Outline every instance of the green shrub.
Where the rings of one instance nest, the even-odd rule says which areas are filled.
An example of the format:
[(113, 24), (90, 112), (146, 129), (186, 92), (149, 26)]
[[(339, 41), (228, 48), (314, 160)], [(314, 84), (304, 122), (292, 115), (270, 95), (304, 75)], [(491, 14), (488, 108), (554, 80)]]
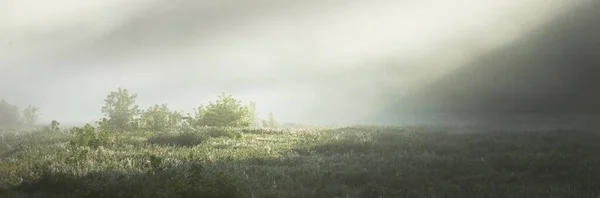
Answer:
[(20, 179), (18, 175), (21, 173), (21, 169), (23, 168), (16, 163), (12, 162), (0, 162), (0, 192), (20, 183)]
[(151, 175), (153, 175), (163, 170), (163, 160), (162, 158), (155, 155), (149, 154), (147, 154), (144, 158), (147, 163), (146, 165), (147, 173)]
[(74, 134), (76, 136), (76, 140), (74, 140), (70, 142), (72, 146), (89, 147), (95, 149), (96, 149), (107, 144), (108, 140), (108, 136), (107, 131), (103, 131), (97, 130), (89, 124), (85, 124), (84, 128), (74, 127), (69, 131)]
[(156, 105), (152, 107), (148, 108), (148, 110), (143, 111), (141, 115), (141, 123), (144, 129), (148, 129), (154, 131), (162, 131), (169, 130), (173, 129), (179, 125), (182, 120), (182, 113), (175, 111), (170, 111), (166, 103), (161, 105)]
[(193, 124), (196, 127), (206, 126), (223, 127), (246, 127), (250, 126), (255, 123), (256, 115), (252, 115), (256, 113), (255, 107), (253, 103), (249, 106), (243, 106), (240, 101), (234, 98), (230, 95), (222, 94), (214, 103), (210, 102), (206, 107), (200, 106), (196, 111), (196, 115)]

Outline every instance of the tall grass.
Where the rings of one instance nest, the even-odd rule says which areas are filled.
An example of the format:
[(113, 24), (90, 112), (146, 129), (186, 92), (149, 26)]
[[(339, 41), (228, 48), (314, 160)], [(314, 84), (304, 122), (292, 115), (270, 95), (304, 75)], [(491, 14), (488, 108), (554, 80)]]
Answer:
[(552, 131), (473, 133), (449, 133), (442, 128), (429, 126), (400, 127), (356, 126), (343, 128), (281, 129), (235, 128), (205, 128), (165, 133), (134, 132), (112, 135), (105, 144), (95, 148), (68, 144), (76, 138), (73, 134), (32, 132), (26, 133), (3, 132), (0, 148), (0, 197), (7, 197), (545, 197), (596, 197), (600, 195), (600, 168), (600, 134), (578, 131)]

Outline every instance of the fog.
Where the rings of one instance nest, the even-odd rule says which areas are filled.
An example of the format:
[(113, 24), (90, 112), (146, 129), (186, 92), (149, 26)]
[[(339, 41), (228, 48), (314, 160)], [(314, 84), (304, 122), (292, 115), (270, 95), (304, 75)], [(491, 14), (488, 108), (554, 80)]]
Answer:
[(593, 1), (551, 0), (495, 0), (417, 1), (387, 0), (355, 1), (329, 0), (283, 1), (267, 0), (245, 1), (223, 0), (177, 0), (169, 1), (147, 0), (114, 0), (94, 1), (56, 0), (49, 3), (39, 0), (0, 0), (0, 97), (21, 107), (31, 104), (40, 107), (40, 122), (46, 122), (53, 119), (68, 123), (87, 122), (101, 117), (100, 109), (107, 94), (118, 87), (126, 88), (138, 94), (138, 104), (143, 108), (155, 104), (168, 103), (171, 108), (188, 111), (202, 103), (214, 100), (223, 91), (244, 101), (253, 100), (257, 102), (260, 117), (272, 111), (281, 121), (321, 124), (341, 124), (364, 123), (377, 116), (389, 114), (391, 108), (397, 106), (412, 106), (411, 102), (393, 103), (445, 78), (486, 54), (510, 45), (565, 13)]

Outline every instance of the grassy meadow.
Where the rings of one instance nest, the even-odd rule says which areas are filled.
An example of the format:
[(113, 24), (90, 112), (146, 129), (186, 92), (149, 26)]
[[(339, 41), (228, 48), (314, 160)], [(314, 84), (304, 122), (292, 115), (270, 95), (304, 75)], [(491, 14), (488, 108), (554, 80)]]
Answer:
[(454, 133), (443, 127), (425, 126), (386, 127), (382, 126), (355, 126), (353, 127), (286, 129), (236, 128), (207, 127), (193, 130), (155, 133), (142, 131), (108, 134), (101, 146), (84, 146), (76, 144), (78, 136), (69, 132), (26, 132), (8, 131), (0, 132), (0, 197), (179, 197), (287, 197), (291, 198), (322, 197), (334, 198), (359, 197), (477, 197), (578, 197), (600, 197), (600, 134), (590, 132), (562, 130), (530, 131), (484, 131), (477, 133)]

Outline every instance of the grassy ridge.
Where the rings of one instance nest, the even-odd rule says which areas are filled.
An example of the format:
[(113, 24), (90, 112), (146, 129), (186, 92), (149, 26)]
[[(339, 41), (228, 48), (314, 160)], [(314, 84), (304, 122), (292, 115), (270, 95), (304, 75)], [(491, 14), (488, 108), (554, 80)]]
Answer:
[(97, 149), (72, 146), (69, 142), (74, 135), (62, 133), (4, 133), (0, 142), (0, 195), (6, 197), (545, 197), (598, 197), (600, 193), (600, 143), (600, 134), (577, 131), (507, 132), (456, 134), (431, 127), (357, 127), (342, 128), (301, 129), (287, 130), (223, 128), (210, 128), (179, 133), (156, 133), (140, 132), (112, 135), (106, 145)]

